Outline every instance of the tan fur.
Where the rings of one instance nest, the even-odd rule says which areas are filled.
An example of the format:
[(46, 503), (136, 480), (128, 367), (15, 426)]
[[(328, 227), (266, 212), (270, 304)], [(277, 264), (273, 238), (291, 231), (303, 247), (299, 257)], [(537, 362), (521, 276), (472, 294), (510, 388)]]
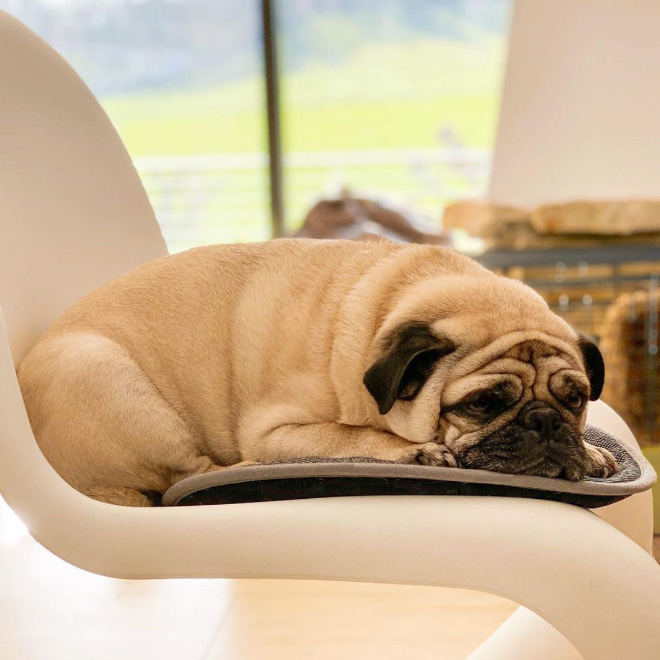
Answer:
[[(565, 367), (584, 372), (576, 345), (576, 335), (532, 290), (517, 282), (494, 275), (471, 260), (441, 247), (286, 239), (257, 244), (199, 248), (151, 262), (83, 298), (51, 327), (20, 365), (18, 375), (34, 433), (49, 462), (73, 486), (95, 498), (122, 504), (144, 505), (146, 491), (162, 492), (183, 477), (250, 461), (268, 461), (311, 455), (338, 457), (361, 455), (407, 462), (447, 464), (446, 452), (438, 435), (438, 417), (444, 386), (483, 368), (519, 341), (533, 339), (550, 343)], [(397, 401), (389, 414), (382, 416), (362, 380), (377, 355), (382, 337), (399, 323), (413, 319), (431, 323), (433, 328), (461, 339), (456, 353), (442, 362), (414, 402)]]

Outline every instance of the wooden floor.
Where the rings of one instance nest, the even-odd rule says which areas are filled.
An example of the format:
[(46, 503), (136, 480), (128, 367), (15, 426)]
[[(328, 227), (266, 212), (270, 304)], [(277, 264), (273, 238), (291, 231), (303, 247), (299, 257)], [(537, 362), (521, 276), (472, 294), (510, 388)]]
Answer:
[(505, 620), (516, 607), (512, 602), (490, 595), (461, 590), (364, 584), (290, 581), (171, 580), (143, 581), (118, 580), (88, 574), (61, 561), (34, 542), (3, 504), (0, 513), (0, 659), (7, 660), (139, 660), (152, 657), (161, 660), (320, 660), (341, 658), (347, 660), (384, 660), (408, 658), (442, 660), (461, 660)]

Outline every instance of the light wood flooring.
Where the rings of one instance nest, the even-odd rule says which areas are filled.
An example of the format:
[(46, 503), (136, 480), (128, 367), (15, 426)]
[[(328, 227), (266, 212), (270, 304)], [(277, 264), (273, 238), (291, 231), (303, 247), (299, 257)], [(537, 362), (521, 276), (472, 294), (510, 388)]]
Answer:
[(0, 656), (4, 660), (198, 660), (376, 660), (414, 659), (461, 660), (515, 610), (515, 604), (496, 596), (463, 590), (346, 583), (252, 580), (175, 580), (133, 581), (112, 579), (89, 574), (64, 563), (32, 540), (4, 504), (0, 504)]

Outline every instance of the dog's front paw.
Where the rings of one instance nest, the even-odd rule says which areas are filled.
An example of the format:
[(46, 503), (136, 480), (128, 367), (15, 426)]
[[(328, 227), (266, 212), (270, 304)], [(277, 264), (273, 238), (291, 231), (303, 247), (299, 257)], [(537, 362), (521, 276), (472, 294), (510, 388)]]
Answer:
[(587, 467), (586, 476), (594, 478), (607, 478), (618, 472), (618, 466), (615, 458), (608, 450), (585, 443), (585, 447), (587, 454)]
[(427, 466), (456, 467), (457, 463), (456, 459), (453, 454), (445, 445), (429, 442), (421, 445), (415, 448), (412, 458), (411, 463), (415, 463)]

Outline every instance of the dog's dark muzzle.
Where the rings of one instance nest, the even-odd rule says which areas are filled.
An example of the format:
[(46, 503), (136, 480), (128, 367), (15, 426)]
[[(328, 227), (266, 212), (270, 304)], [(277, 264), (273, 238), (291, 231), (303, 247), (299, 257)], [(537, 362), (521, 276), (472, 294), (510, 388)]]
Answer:
[(462, 467), (511, 473), (553, 477), (563, 477), (573, 480), (582, 479), (586, 473), (586, 454), (577, 422), (568, 421), (553, 407), (540, 401), (533, 401), (525, 406), (509, 424), (482, 440), (478, 444), (463, 451), (457, 457), (458, 463)]
[(525, 429), (535, 431), (541, 440), (551, 441), (555, 435), (559, 432), (562, 426), (562, 419), (558, 412), (550, 406), (537, 402), (533, 402), (525, 407), (519, 415), (519, 419), (518, 423)]

